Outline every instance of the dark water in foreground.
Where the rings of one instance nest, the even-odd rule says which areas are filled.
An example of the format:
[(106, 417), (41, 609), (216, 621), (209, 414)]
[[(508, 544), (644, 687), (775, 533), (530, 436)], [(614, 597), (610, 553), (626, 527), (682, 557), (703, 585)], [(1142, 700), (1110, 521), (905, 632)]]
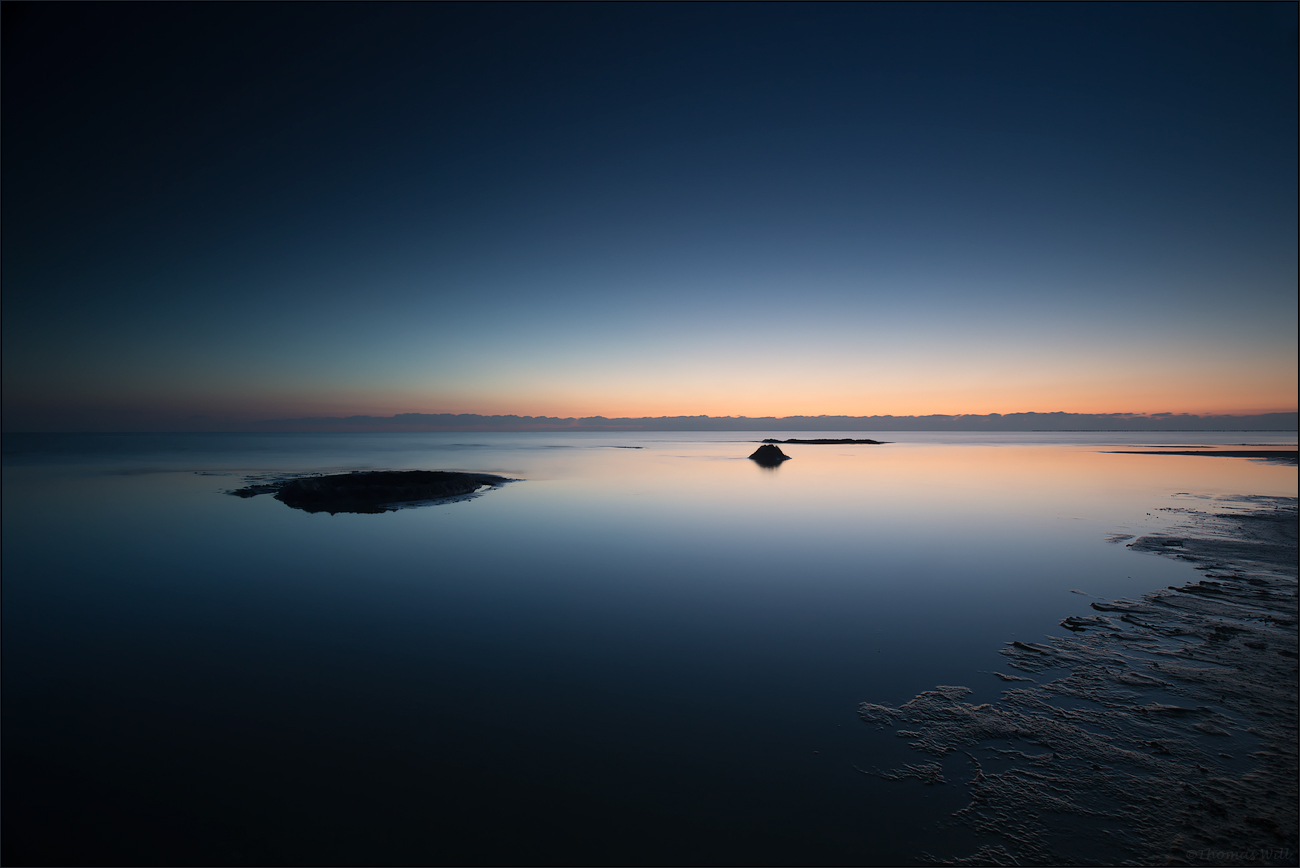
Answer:
[[(891, 434), (893, 446), (783, 446), (793, 459), (772, 472), (750, 463), (751, 434), (566, 434), (5, 436), (4, 441), (4, 860), (6, 864), (476, 864), (900, 864), (927, 850), (973, 850), (968, 833), (938, 823), (964, 803), (962, 786), (883, 781), (855, 771), (916, 761), (900, 739), (865, 728), (854, 712), (861, 701), (896, 704), (938, 684), (965, 684), (979, 701), (999, 695), (1002, 643), (1061, 632), (1060, 619), (1087, 609), (1088, 594), (1110, 599), (1188, 580), (1190, 567), (1107, 543), (1107, 537), (1165, 526), (1163, 508), (1203, 506), (1210, 497), (1239, 494), (1296, 495), (1296, 469), (1238, 459), (1104, 454), (1105, 444), (1294, 443), (1294, 435), (986, 435)], [(251, 473), (375, 468), (455, 469), (496, 473), (524, 480), (468, 501), (377, 515), (308, 515), (266, 497), (244, 500), (223, 495)]]

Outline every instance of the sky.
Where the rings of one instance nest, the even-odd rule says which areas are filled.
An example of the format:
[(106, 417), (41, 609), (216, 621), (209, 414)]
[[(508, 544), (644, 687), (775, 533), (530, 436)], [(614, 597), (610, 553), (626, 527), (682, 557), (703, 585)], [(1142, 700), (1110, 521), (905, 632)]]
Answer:
[(3, 393), (5, 430), (178, 430), (301, 417), (446, 413), (570, 416), (983, 414), (1028, 412), (1253, 414), (1297, 409), (1297, 20), (1295, 4), (24, 4), (3, 2)]

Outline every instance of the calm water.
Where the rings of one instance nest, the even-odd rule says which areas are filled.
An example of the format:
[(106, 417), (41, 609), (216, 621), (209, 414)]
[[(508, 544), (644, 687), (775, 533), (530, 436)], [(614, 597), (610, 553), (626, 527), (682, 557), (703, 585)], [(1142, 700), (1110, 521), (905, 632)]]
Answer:
[[(1087, 609), (1088, 594), (1109, 599), (1188, 580), (1189, 567), (1106, 543), (1107, 536), (1163, 527), (1172, 517), (1161, 508), (1205, 508), (1216, 495), (1296, 495), (1297, 469), (1237, 459), (1104, 454), (1107, 444), (1294, 444), (1295, 434), (880, 434), (891, 446), (783, 446), (793, 460), (767, 471), (745, 459), (760, 434), (658, 432), (651, 434), (5, 435), (3, 505), (5, 863), (364, 863), (887, 864), (976, 842), (936, 822), (964, 803), (962, 787), (885, 782), (853, 770), (916, 761), (901, 740), (858, 723), (857, 702), (900, 703), (937, 684), (965, 684), (979, 700), (997, 698), (1003, 642), (1060, 633), (1059, 620)], [(373, 468), (457, 469), (498, 473), (523, 480), (471, 500), (379, 515), (306, 515), (265, 496), (245, 501), (222, 494), (252, 473)]]

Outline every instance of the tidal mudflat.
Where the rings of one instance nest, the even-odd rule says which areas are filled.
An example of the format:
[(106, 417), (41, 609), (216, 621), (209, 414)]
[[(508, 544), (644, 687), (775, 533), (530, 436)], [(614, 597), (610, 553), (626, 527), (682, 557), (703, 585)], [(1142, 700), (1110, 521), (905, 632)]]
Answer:
[[(1135, 829), (1105, 815), (1104, 797), (1067, 790), (1061, 812), (972, 797), (998, 788), (1030, 802), (1065, 778), (1190, 775), (1195, 793), (1230, 812), (1257, 779), (1287, 709), (1176, 676), (1234, 648), (1285, 668), (1284, 626), (1219, 613), (1236, 592), (1282, 594), (1274, 576), (1235, 559), (1204, 577), (1190, 560), (1147, 553), (1133, 540), (1158, 540), (1160, 554), (1195, 555), (1205, 533), (1176, 527), (1220, 512), (1252, 513), (1296, 494), (1296, 468), (1239, 458), (1107, 453), (1161, 444), (1146, 435), (888, 435), (889, 445), (780, 443), (789, 460), (769, 469), (752, 462), (753, 434), (5, 436), (4, 444), (4, 740), (6, 864), (900, 864), (1009, 854), (1159, 864), (1229, 839), (1213, 823), (1167, 841), (1150, 832), (1166, 815), (1134, 813)], [(968, 742), (940, 757), (914, 751), (896, 729), (926, 733), (924, 721), (879, 729), (858, 714), (863, 703), (897, 710), (944, 684), (971, 691), (932, 700), (959, 715), (980, 706), (1093, 733), (1088, 751), (1129, 750), (1137, 759), (1040, 758), (1041, 745)], [(434, 470), (518, 480), (469, 499), (446, 498), (391, 512), (307, 512), (267, 497), (231, 498), (231, 489), (346, 472)], [(1262, 849), (1286, 816), (1250, 809)], [(1167, 443), (1233, 448), (1262, 438), (1227, 435)], [(781, 439), (842, 439), (841, 432), (764, 432)], [(1180, 783), (1171, 814), (1200, 820)], [(1123, 601), (1157, 613), (1097, 609)], [(1010, 787), (1040, 774), (1038, 791)], [(1214, 709), (1184, 714), (1155, 706)]]
[(896, 708), (864, 703), (858, 712), (869, 725), (894, 729), (930, 761), (870, 773), (892, 780), (915, 778), (930, 783), (944, 782), (955, 758), (971, 801), (953, 816), (988, 840), (972, 853), (938, 859), (946, 864), (997, 865), (1102, 864), (1291, 865), (1297, 858), (1297, 515), (1295, 498), (1239, 497), (1234, 512), (1179, 511), (1182, 520), (1166, 532), (1143, 535), (1127, 545), (1133, 551), (1190, 561), (1206, 578), (1129, 599), (1092, 602), (1088, 613), (1061, 622), (1072, 634), (1040, 643), (1010, 642), (1002, 651), (1013, 674), (994, 673), (1010, 685), (998, 701), (977, 705), (964, 701), (965, 687), (937, 687)]

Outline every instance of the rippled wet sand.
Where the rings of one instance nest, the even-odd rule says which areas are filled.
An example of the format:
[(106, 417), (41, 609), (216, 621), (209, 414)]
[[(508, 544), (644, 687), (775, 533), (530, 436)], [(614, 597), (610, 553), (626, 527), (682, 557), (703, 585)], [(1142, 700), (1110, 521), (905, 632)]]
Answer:
[(1296, 498), (1233, 498), (1244, 511), (1210, 513), (1185, 509), (1169, 532), (1141, 536), (1129, 548), (1190, 561), (1205, 574), (1204, 580), (1126, 600), (1091, 603), (1091, 611), (1062, 621), (1073, 635), (1040, 643), (1012, 642), (1001, 652), (1020, 675), (996, 674), (1012, 686), (994, 704), (965, 703), (966, 687), (940, 686), (896, 708), (864, 702), (859, 712), (863, 721), (895, 732), (932, 760), (885, 771), (863, 770), (895, 781), (913, 777), (934, 785), (962, 781), (971, 800), (951, 821), (972, 827), (986, 842), (973, 854), (920, 854), (923, 860), (944, 864), (1113, 864), (1136, 865), (1295, 864), (1297, 841), (1297, 693)]

